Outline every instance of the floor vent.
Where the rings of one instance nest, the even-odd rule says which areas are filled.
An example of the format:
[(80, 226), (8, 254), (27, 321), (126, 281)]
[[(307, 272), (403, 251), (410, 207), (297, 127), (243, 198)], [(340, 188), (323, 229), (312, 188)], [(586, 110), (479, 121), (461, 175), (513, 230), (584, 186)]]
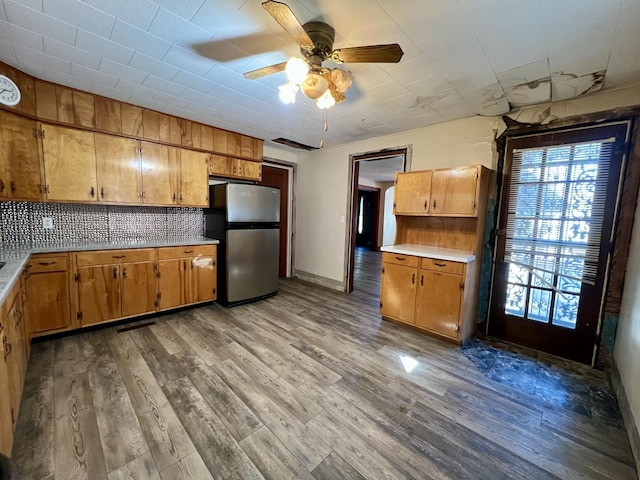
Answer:
[(314, 147), (304, 144), (300, 143), (296, 141), (280, 137), (272, 140), (273, 142), (285, 145), (294, 148), (309, 151), (313, 150), (318, 149), (318, 147)]
[(150, 321), (148, 322), (142, 323), (128, 326), (124, 326), (116, 329), (116, 332), (119, 333), (142, 328), (154, 325), (156, 325), (156, 321)]

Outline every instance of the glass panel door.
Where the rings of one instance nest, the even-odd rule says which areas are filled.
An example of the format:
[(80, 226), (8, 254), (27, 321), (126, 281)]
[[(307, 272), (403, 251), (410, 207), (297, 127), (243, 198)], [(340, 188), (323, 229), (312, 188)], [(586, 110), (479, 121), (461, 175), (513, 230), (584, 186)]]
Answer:
[(591, 359), (599, 315), (622, 158), (620, 146), (626, 137), (626, 123), (613, 126), (514, 139), (507, 143), (507, 166), (510, 170), (504, 185), (500, 219), (502, 236), (498, 240), (490, 321), (490, 333), (510, 340), (588, 363)]

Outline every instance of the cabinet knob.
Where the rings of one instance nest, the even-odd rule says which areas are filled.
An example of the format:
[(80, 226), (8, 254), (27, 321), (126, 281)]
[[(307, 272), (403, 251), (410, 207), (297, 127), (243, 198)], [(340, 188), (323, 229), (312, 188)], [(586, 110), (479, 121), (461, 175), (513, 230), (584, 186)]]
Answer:
[(95, 195), (95, 188), (92, 186), (90, 190), (90, 196), (93, 198)]
[(427, 200), (425, 200), (424, 204), (424, 208), (426, 211), (428, 203)]
[(404, 261), (407, 259), (404, 257), (396, 256), (396, 258), (395, 256), (396, 260), (400, 261)]
[(413, 273), (412, 276), (412, 284), (415, 284), (415, 273)]
[(437, 200), (435, 199), (434, 198), (433, 204), (433, 208), (436, 209)]
[(0, 180), (0, 192), (4, 191), (6, 187), (5, 188), (5, 184), (3, 180)]
[(421, 279), (420, 282), (421, 286), (424, 286), (424, 275), (421, 275)]
[(119, 269), (115, 268), (113, 270), (113, 277), (115, 280), (118, 276), (118, 270)]
[(440, 267), (446, 267), (446, 263), (444, 263), (434, 262), (434, 265)]
[(104, 198), (105, 194), (104, 196), (104, 187), (101, 187), (100, 192), (101, 198)]
[(172, 199), (175, 204), (176, 201), (176, 193), (173, 193)]
[(127, 274), (126, 267), (123, 267), (123, 269), (122, 274), (123, 278), (127, 278)]

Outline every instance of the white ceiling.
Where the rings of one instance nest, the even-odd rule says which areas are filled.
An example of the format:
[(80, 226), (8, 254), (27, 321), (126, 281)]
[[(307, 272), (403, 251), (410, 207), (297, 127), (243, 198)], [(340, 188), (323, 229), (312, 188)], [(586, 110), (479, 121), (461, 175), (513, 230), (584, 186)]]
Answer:
[[(354, 75), (354, 84), (347, 92), (345, 102), (331, 109), (324, 145), (330, 146), (416, 128), (479, 113), (502, 114), (511, 106), (546, 100), (566, 98), (592, 89), (607, 88), (640, 81), (640, 1), (630, 0), (288, 0), (288, 4), (300, 21), (323, 20), (337, 29), (335, 48), (398, 42), (406, 53), (399, 64), (347, 64)], [(322, 114), (312, 101), (300, 96), (295, 104), (283, 105), (277, 97), (277, 87), (286, 81), (284, 72), (254, 81), (244, 79), (241, 73), (285, 60), (300, 50), (263, 8), (259, 0), (2, 0), (0, 11), (0, 60), (46, 80), (269, 140), (280, 136), (317, 147), (321, 138)]]
[(404, 156), (394, 156), (389, 158), (367, 160), (359, 162), (359, 180), (367, 180), (375, 182), (389, 182), (394, 180), (394, 173), (404, 171)]

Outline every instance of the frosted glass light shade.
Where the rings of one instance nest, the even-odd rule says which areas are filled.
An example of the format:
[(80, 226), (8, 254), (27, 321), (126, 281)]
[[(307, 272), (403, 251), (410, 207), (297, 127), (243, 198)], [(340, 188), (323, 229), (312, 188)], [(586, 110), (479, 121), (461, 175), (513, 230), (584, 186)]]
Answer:
[(279, 97), (282, 102), (286, 104), (290, 104), (295, 102), (296, 95), (300, 87), (290, 82), (283, 85), (279, 86)]
[(308, 98), (315, 100), (321, 96), (327, 91), (329, 84), (327, 80), (323, 75), (316, 73), (309, 73), (304, 82), (299, 85), (304, 95)]
[(316, 104), (318, 108), (322, 109), (326, 109), (332, 107), (336, 102), (329, 89), (327, 89), (324, 94), (320, 96), (317, 100)]
[(309, 66), (305, 61), (297, 57), (293, 57), (288, 60), (285, 69), (288, 79), (294, 84), (298, 85), (304, 82), (307, 76), (309, 70)]

